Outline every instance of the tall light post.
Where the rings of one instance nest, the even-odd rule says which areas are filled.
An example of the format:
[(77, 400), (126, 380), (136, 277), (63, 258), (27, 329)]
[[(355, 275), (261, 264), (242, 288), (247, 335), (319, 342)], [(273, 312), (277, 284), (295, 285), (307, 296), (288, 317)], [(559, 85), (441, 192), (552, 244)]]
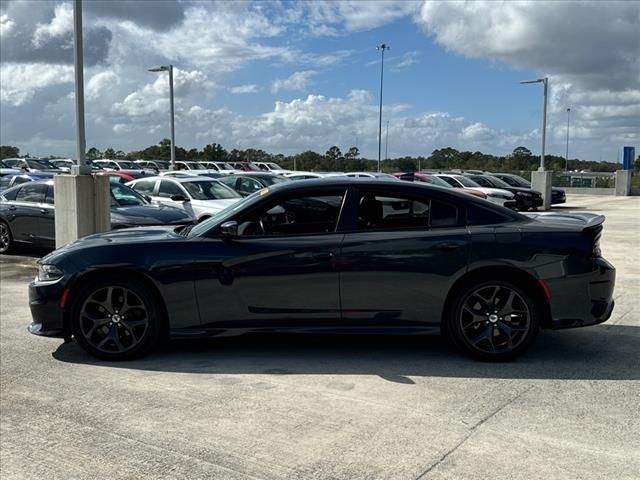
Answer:
[(388, 136), (389, 122), (387, 119), (386, 124), (386, 132), (385, 151), (385, 160), (389, 159), (388, 158)]
[(85, 125), (84, 102), (83, 58), (83, 47), (82, 4), (82, 0), (74, 0), (74, 7), (73, 11), (74, 17), (74, 56), (75, 90), (76, 122), (77, 156), (77, 174), (90, 174), (91, 170), (86, 163), (86, 148)]
[(381, 65), (380, 88), (380, 96), (379, 119), (379, 131), (378, 154), (378, 172), (382, 171), (381, 170), (381, 134), (382, 118), (383, 86), (384, 59), (385, 50), (388, 50), (390, 47), (384, 43), (376, 47), (376, 49), (381, 51)]
[(569, 153), (569, 139), (570, 119), (570, 113), (571, 109), (567, 107), (566, 112), (567, 110), (567, 120), (566, 141), (566, 164), (565, 171), (569, 171), (568, 167)]
[(170, 152), (171, 158), (171, 162), (170, 169), (175, 171), (175, 139), (174, 116), (174, 106), (173, 71), (173, 65), (169, 64), (171, 65), (165, 66), (160, 66), (148, 68), (148, 71), (153, 72), (158, 72), (169, 71), (170, 101), (171, 129), (171, 148)]
[(543, 94), (544, 98), (542, 130), (542, 145), (540, 163), (539, 171), (544, 171), (545, 148), (546, 144), (546, 128), (547, 106), (548, 77), (545, 77), (534, 80), (524, 81), (519, 82), (522, 84), (537, 83), (543, 83)]

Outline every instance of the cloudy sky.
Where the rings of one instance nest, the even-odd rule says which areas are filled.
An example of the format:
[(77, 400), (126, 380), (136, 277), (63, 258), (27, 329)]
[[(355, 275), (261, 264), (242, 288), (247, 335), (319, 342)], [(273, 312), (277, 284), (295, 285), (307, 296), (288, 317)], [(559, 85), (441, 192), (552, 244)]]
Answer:
[[(542, 85), (519, 85), (519, 81), (548, 75), (550, 83), (547, 152), (564, 155), (568, 106), (571, 110), (571, 157), (615, 161), (621, 145), (633, 145), (640, 151), (640, 1), (521, 2), (300, 1), (246, 2), (140, 1), (84, 1), (85, 83), (87, 146), (132, 150), (142, 148), (169, 136), (168, 76), (145, 71), (148, 66), (171, 63), (175, 66), (176, 144), (190, 148), (216, 142), (227, 148), (261, 148), (270, 152), (290, 154), (310, 149), (323, 152), (335, 144), (344, 150), (356, 144), (366, 157), (377, 157), (380, 54), (375, 47), (382, 42), (392, 47), (385, 55), (384, 123), (389, 122), (389, 156), (424, 155), (444, 146), (505, 155), (521, 144), (538, 154), (542, 108)], [(74, 155), (73, 11), (71, 2), (0, 0), (0, 141), (35, 155)]]

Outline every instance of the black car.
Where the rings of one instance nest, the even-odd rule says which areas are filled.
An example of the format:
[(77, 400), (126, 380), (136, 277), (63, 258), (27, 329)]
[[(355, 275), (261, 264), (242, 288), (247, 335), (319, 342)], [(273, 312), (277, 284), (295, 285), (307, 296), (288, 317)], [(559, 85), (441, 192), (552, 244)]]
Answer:
[(497, 188), (509, 191), (514, 194), (515, 205), (514, 209), (522, 211), (534, 210), (543, 205), (543, 199), (541, 193), (530, 188), (514, 187), (494, 176), (486, 173), (481, 174), (471, 173), (464, 173), (464, 175), (483, 187), (492, 188)]
[[(531, 189), (531, 183), (527, 180), (519, 176), (514, 174), (504, 173), (491, 173), (491, 175), (503, 181), (509, 185), (515, 187), (519, 187), (529, 189)], [(566, 195), (565, 191), (559, 188), (554, 187), (551, 191), (551, 205), (566, 203)]]
[(32, 334), (76, 339), (85, 350), (101, 359), (126, 359), (144, 354), (167, 336), (206, 336), (252, 332), (314, 332), (434, 334), (442, 332), (469, 354), (485, 360), (508, 360), (528, 349), (540, 328), (561, 329), (605, 322), (612, 312), (615, 269), (600, 254), (599, 243), (604, 217), (586, 213), (527, 216), (453, 190), (416, 183), (337, 177), (329, 179), (287, 182), (258, 191), (194, 227), (160, 227), (94, 234), (41, 258), (37, 277), (28, 287), (33, 322), (28, 329)]
[(249, 172), (245, 173), (240, 173), (218, 178), (219, 181), (232, 188), (243, 196), (247, 196), (266, 187), (269, 187), (276, 184), (289, 181), (288, 178), (273, 174), (264, 172)]
[[(49, 248), (55, 247), (55, 228), (53, 180), (27, 182), (0, 193), (0, 253), (5, 253), (11, 250), (15, 244), (29, 244)], [(152, 204), (139, 194), (128, 187), (110, 181), (111, 197), (111, 229), (119, 229), (138, 226), (161, 225), (191, 225), (195, 220), (182, 210), (176, 208)]]

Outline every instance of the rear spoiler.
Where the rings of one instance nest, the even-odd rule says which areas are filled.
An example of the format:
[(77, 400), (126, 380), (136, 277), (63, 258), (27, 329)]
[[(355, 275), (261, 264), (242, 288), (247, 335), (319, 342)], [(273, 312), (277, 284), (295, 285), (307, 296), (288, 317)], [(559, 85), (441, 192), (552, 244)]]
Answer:
[(575, 226), (580, 228), (581, 227), (583, 231), (600, 231), (606, 218), (604, 215), (590, 213), (576, 212), (557, 212), (535, 212), (533, 213), (522, 213), (527, 217), (535, 219), (544, 223), (550, 223), (558, 225), (562, 225), (562, 224)]

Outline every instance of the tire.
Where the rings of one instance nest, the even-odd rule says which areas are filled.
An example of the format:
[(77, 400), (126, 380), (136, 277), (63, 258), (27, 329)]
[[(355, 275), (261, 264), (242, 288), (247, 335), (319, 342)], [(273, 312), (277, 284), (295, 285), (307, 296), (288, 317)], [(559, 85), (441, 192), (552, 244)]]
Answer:
[(142, 283), (119, 278), (113, 275), (88, 282), (75, 296), (71, 308), (71, 330), (76, 340), (82, 348), (95, 357), (104, 360), (116, 361), (132, 359), (143, 356), (159, 344), (168, 328), (161, 301), (156, 293)]
[(10, 253), (14, 248), (14, 244), (12, 234), (10, 229), (7, 223), (0, 220), (0, 254)]
[(446, 331), (456, 346), (472, 357), (482, 361), (506, 361), (514, 359), (528, 349), (537, 335), (543, 314), (539, 303), (516, 283), (499, 280), (490, 280), (465, 287), (460, 291), (448, 317)]

